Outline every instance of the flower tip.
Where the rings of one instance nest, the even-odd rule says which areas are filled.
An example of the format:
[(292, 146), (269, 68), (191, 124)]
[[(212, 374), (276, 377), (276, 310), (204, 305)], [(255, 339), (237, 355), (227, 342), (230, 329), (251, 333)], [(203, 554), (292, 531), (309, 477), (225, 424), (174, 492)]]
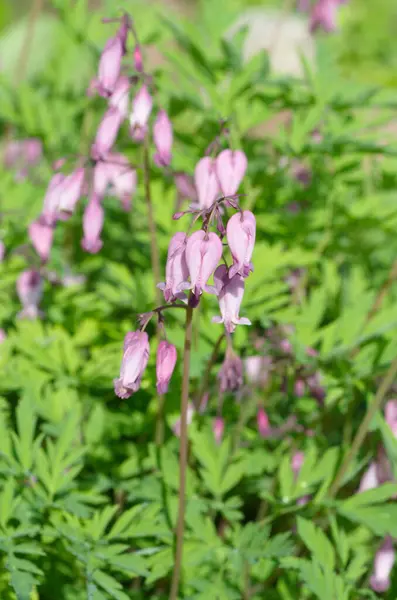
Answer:
[(94, 241), (90, 240), (86, 240), (85, 238), (81, 241), (81, 245), (82, 249), (91, 254), (95, 254), (99, 252), (102, 248), (103, 244), (102, 240), (99, 239)]

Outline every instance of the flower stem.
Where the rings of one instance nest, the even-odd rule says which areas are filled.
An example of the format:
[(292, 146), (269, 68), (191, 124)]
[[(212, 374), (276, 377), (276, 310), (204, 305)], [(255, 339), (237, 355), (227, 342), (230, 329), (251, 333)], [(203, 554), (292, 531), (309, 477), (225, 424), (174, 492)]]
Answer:
[(374, 399), (368, 408), (367, 412), (357, 432), (350, 449), (344, 459), (330, 488), (328, 493), (329, 497), (333, 497), (337, 492), (343, 483), (344, 478), (349, 468), (351, 463), (360, 449), (373, 419), (376, 413), (381, 406), (383, 400), (397, 374), (397, 356), (391, 364), (378, 390)]
[(187, 424), (187, 416), (189, 392), (189, 382), (190, 360), (192, 337), (192, 324), (193, 308), (189, 306), (186, 315), (184, 351), (183, 374), (181, 401), (181, 419), (180, 442), (179, 477), (179, 499), (177, 523), (176, 534), (176, 542), (174, 566), (169, 600), (177, 600), (180, 577), (182, 563), (185, 517), (186, 494), (185, 496), (188, 447)]
[[(160, 259), (157, 241), (157, 234), (154, 216), (154, 211), (151, 194), (150, 167), (149, 139), (146, 134), (143, 147), (143, 167), (145, 195), (147, 205), (150, 242), (151, 252), (151, 263), (154, 280), (154, 293), (156, 304), (159, 306), (161, 302), (161, 293), (157, 286), (160, 281), (161, 274)], [(164, 438), (164, 407), (165, 399), (164, 395), (159, 395), (158, 402), (156, 419), (155, 442), (158, 447), (162, 445)], [(157, 331), (159, 337), (159, 329)]]

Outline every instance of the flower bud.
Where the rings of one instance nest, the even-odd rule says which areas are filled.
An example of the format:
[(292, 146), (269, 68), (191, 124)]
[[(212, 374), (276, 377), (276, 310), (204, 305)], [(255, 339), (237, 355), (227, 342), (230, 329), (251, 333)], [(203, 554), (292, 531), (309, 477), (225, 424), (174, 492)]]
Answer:
[(23, 318), (34, 319), (38, 317), (40, 313), (38, 306), (42, 296), (43, 288), (43, 284), (41, 276), (37, 270), (31, 269), (23, 272), (19, 277), (16, 284), (18, 297), (22, 305), (23, 309), (19, 314), (19, 318)]
[(269, 423), (269, 420), (266, 412), (263, 407), (259, 407), (257, 413), (257, 421), (258, 431), (261, 437), (263, 438), (267, 438), (271, 430)]
[(158, 394), (165, 394), (168, 390), (169, 382), (175, 368), (177, 357), (177, 352), (175, 346), (165, 341), (161, 341), (158, 347), (156, 361), (157, 389)]
[(103, 245), (100, 235), (103, 227), (104, 219), (104, 211), (97, 195), (93, 193), (85, 209), (83, 217), (83, 228), (84, 236), (81, 245), (84, 250), (92, 254), (99, 252)]
[(300, 378), (299, 378), (295, 380), (294, 385), (294, 393), (296, 397), (303, 397), (305, 393), (305, 391), (306, 385), (304, 380)]
[(146, 86), (147, 85), (142, 85), (132, 102), (132, 112), (130, 116), (130, 131), (132, 138), (136, 141), (143, 141), (146, 134), (148, 121), (152, 110), (153, 100)]
[(186, 260), (191, 281), (190, 287), (195, 295), (197, 299), (204, 290), (213, 292), (211, 288), (206, 284), (214, 271), (222, 255), (222, 243), (219, 237), (213, 232), (208, 233), (201, 230), (194, 233), (189, 237), (186, 248)]
[(82, 194), (84, 185), (85, 172), (84, 168), (78, 168), (69, 175), (64, 178), (62, 184), (60, 192), (58, 211), (63, 214), (70, 215), (74, 212), (76, 205)]
[(330, 33), (336, 30), (337, 25), (336, 21), (337, 21), (338, 4), (341, 3), (337, 0), (317, 0), (317, 2), (312, 9), (310, 21), (310, 31), (313, 32), (320, 28), (322, 28), (325, 32)]
[(160, 167), (166, 167), (171, 163), (172, 153), (171, 155), (173, 140), (173, 135), (172, 124), (167, 114), (164, 110), (160, 110), (153, 127), (153, 137), (157, 152), (154, 156), (154, 163)]
[(244, 280), (238, 273), (230, 279), (226, 265), (220, 265), (216, 270), (214, 274), (214, 280), (220, 308), (221, 316), (216, 316), (212, 318), (212, 322), (217, 323), (224, 323), (227, 333), (233, 333), (237, 325), (251, 325), (251, 321), (247, 318), (239, 318), (239, 312), (244, 293)]
[(244, 177), (247, 167), (247, 159), (245, 153), (239, 150), (235, 151), (229, 149), (221, 152), (216, 159), (216, 171), (221, 190), (224, 196), (234, 196), (237, 192), (240, 184)]
[(221, 417), (216, 417), (213, 422), (213, 431), (215, 439), (216, 444), (219, 445), (221, 442), (223, 437), (225, 424), (223, 418)]
[(119, 110), (115, 106), (111, 106), (104, 115), (97, 131), (95, 141), (91, 150), (92, 159), (97, 160), (105, 156), (111, 149), (115, 141), (122, 123), (123, 117)]
[(253, 272), (253, 267), (251, 260), (255, 242), (256, 230), (256, 223), (254, 215), (249, 211), (243, 211), (241, 214), (237, 213), (230, 218), (227, 224), (227, 239), (230, 250), (232, 254), (234, 263), (229, 272), (230, 279), (237, 273), (246, 278), (252, 270)]
[(143, 373), (147, 365), (149, 357), (149, 340), (147, 332), (137, 331), (127, 333), (124, 340), (124, 346), (122, 362), (120, 372), (120, 377), (114, 380), (114, 387), (116, 395), (124, 399), (128, 398), (139, 389)]
[(208, 209), (213, 203), (219, 194), (219, 183), (216, 174), (215, 161), (209, 157), (203, 157), (197, 164), (195, 169), (194, 178), (200, 210)]
[(241, 358), (234, 353), (232, 349), (228, 347), (225, 358), (218, 375), (221, 393), (237, 391), (243, 385), (243, 364)]
[(185, 299), (185, 295), (182, 290), (187, 286), (186, 282), (189, 275), (186, 259), (186, 249), (187, 237), (183, 232), (178, 232), (171, 239), (168, 250), (166, 266), (166, 283), (158, 283), (157, 287), (163, 291), (165, 302), (173, 302), (176, 298)]
[(142, 73), (143, 71), (143, 63), (142, 54), (140, 46), (136, 43), (134, 50), (134, 65), (135, 69), (138, 73)]
[(128, 77), (124, 76), (120, 76), (114, 88), (114, 90), (109, 100), (109, 106), (117, 109), (120, 115), (124, 119), (126, 119), (128, 115), (129, 105), (129, 99), (130, 83)]
[(393, 399), (388, 401), (385, 406), (385, 418), (392, 431), (393, 435), (397, 438), (397, 400)]
[(360, 482), (358, 491), (361, 492), (376, 488), (380, 485), (380, 481), (378, 473), (378, 467), (376, 462), (372, 461), (367, 469), (363, 475)]
[(47, 225), (43, 219), (40, 218), (29, 225), (28, 234), (33, 246), (43, 263), (48, 261), (53, 241), (54, 227), (55, 226)]
[(62, 173), (55, 173), (52, 177), (47, 188), (43, 205), (42, 218), (43, 222), (50, 226), (54, 226), (59, 216), (59, 204), (63, 187), (63, 183), (66, 178)]
[(98, 83), (99, 93), (105, 97), (110, 95), (113, 91), (120, 73), (123, 53), (123, 46), (122, 41), (118, 35), (109, 39), (106, 44), (100, 58), (98, 70)]
[(370, 587), (375, 591), (379, 593), (387, 592), (391, 585), (391, 577), (390, 577), (395, 561), (395, 552), (391, 536), (387, 536), (376, 554), (374, 562), (373, 572), (370, 578)]
[(255, 385), (260, 386), (266, 385), (269, 379), (270, 372), (272, 367), (272, 358), (269, 356), (264, 356), (258, 355), (256, 356), (252, 356), (245, 358), (244, 363), (245, 370), (248, 382)]

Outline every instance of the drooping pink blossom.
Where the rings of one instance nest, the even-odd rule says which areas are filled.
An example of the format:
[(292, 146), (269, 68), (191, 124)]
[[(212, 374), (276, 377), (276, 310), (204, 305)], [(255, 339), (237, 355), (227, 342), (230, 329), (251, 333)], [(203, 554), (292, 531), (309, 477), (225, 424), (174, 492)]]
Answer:
[(392, 537), (386, 536), (381, 546), (377, 552), (374, 561), (373, 572), (370, 578), (370, 587), (375, 591), (379, 593), (385, 592), (390, 589), (391, 581), (391, 574), (395, 561), (395, 551), (393, 545)]
[(23, 308), (18, 315), (19, 318), (35, 319), (41, 314), (38, 307), (43, 293), (43, 282), (40, 273), (34, 269), (30, 269), (22, 272), (20, 276), (18, 277), (16, 285), (18, 296)]
[(234, 214), (229, 220), (226, 227), (228, 245), (232, 254), (234, 263), (229, 272), (229, 277), (231, 278), (238, 273), (243, 277), (247, 277), (253, 269), (251, 259), (255, 243), (256, 231), (256, 221), (252, 212), (248, 211)]
[(130, 211), (132, 198), (137, 186), (137, 177), (136, 172), (131, 166), (127, 158), (120, 154), (109, 154), (102, 160), (97, 162), (95, 166), (93, 183), (95, 192), (101, 199), (108, 193), (119, 198), (125, 211)]
[(268, 382), (273, 362), (271, 356), (265, 356), (257, 355), (245, 358), (244, 363), (245, 370), (248, 382), (252, 384), (260, 386), (264, 385)]
[(120, 40), (122, 45), (122, 51), (124, 57), (127, 53), (127, 40), (129, 31), (131, 28), (131, 23), (130, 18), (128, 14), (124, 14), (121, 18), (121, 23), (119, 28), (116, 34)]
[(168, 390), (169, 383), (175, 368), (177, 357), (177, 352), (175, 346), (165, 341), (161, 341), (158, 347), (156, 361), (157, 390), (158, 394), (165, 394)]
[(187, 239), (186, 233), (178, 232), (171, 239), (168, 250), (166, 266), (166, 279), (165, 283), (160, 283), (156, 286), (163, 291), (165, 302), (171, 302), (178, 298), (183, 300), (186, 296), (183, 292), (189, 273), (186, 258), (186, 249)]
[(43, 151), (43, 147), (42, 143), (39, 139), (35, 138), (29, 138), (24, 141), (24, 146), (23, 150), (27, 164), (33, 166), (37, 164), (40, 160), (42, 156)]
[(197, 163), (194, 174), (194, 179), (197, 192), (199, 206), (201, 210), (209, 208), (213, 203), (219, 194), (219, 185), (216, 173), (216, 168), (215, 161), (210, 157), (204, 157)]
[(263, 438), (267, 438), (271, 430), (268, 416), (265, 410), (261, 405), (258, 409), (257, 414), (257, 421), (258, 431), (261, 437)]
[(393, 435), (397, 438), (397, 399), (392, 399), (387, 402), (385, 406), (385, 418), (392, 431)]
[(377, 488), (380, 484), (378, 473), (378, 467), (376, 462), (372, 461), (362, 477), (360, 483), (358, 491), (362, 492)]
[(157, 151), (154, 156), (154, 163), (160, 167), (168, 166), (171, 163), (172, 155), (173, 133), (172, 124), (167, 114), (164, 110), (160, 110), (153, 127), (153, 136), (155, 145)]
[(219, 237), (213, 232), (207, 233), (201, 230), (192, 234), (189, 238), (186, 247), (186, 261), (191, 281), (190, 286), (197, 299), (203, 290), (210, 291), (214, 291), (207, 285), (210, 277), (213, 273), (222, 255), (222, 243)]
[(148, 121), (152, 110), (153, 100), (148, 90), (146, 85), (142, 85), (132, 102), (132, 111), (130, 117), (130, 131), (132, 138), (136, 141), (143, 141), (146, 134)]
[(122, 57), (123, 55), (123, 45), (120, 36), (116, 35), (115, 37), (109, 39), (106, 44), (100, 58), (98, 70), (98, 90), (100, 94), (106, 97), (110, 95), (113, 91), (120, 73)]
[(123, 117), (119, 110), (114, 106), (110, 106), (104, 115), (101, 122), (98, 127), (94, 143), (91, 149), (91, 155), (94, 160), (98, 160), (106, 155), (111, 149), (115, 141), (123, 120)]
[(46, 224), (46, 223), (41, 217), (29, 225), (28, 234), (33, 246), (43, 263), (48, 261), (52, 245), (54, 232), (54, 226)]
[(198, 201), (197, 200), (197, 194), (193, 179), (191, 176), (186, 173), (182, 172), (174, 173), (174, 182), (181, 200), (188, 199), (194, 202)]
[(82, 248), (87, 252), (94, 254), (100, 251), (103, 245), (103, 243), (100, 237), (104, 221), (104, 210), (97, 195), (93, 193), (85, 209), (83, 217), (83, 230), (84, 236), (81, 243)]
[(135, 69), (138, 73), (142, 73), (143, 71), (143, 63), (141, 47), (137, 44), (136, 43), (134, 50), (134, 65)]
[(228, 149), (221, 152), (216, 159), (216, 171), (221, 191), (224, 196), (232, 196), (236, 194), (240, 184), (244, 177), (247, 167), (248, 162), (245, 153), (239, 150), (235, 151)]
[(85, 169), (81, 167), (76, 169), (69, 175), (64, 178), (60, 190), (60, 194), (58, 210), (61, 215), (69, 216), (73, 214), (77, 203), (82, 195), (84, 185)]
[(305, 393), (306, 386), (305, 381), (301, 378), (297, 378), (294, 383), (294, 393), (296, 397), (303, 397)]
[(55, 173), (52, 177), (48, 185), (44, 200), (42, 214), (43, 222), (50, 226), (54, 226), (59, 216), (59, 205), (63, 187), (63, 183), (65, 179), (65, 175), (61, 173)]
[(224, 420), (222, 417), (218, 416), (214, 419), (213, 424), (213, 431), (216, 444), (219, 445), (221, 442), (223, 437), (225, 425)]
[(149, 355), (149, 339), (146, 332), (138, 331), (127, 333), (124, 340), (124, 345), (122, 362), (120, 372), (120, 377), (114, 380), (114, 387), (116, 395), (124, 399), (128, 398), (139, 389), (142, 376), (148, 363)]
[(229, 279), (228, 268), (224, 265), (220, 265), (216, 270), (214, 274), (214, 281), (220, 308), (221, 316), (216, 316), (212, 318), (212, 322), (217, 323), (224, 323), (227, 333), (233, 333), (237, 325), (251, 325), (251, 321), (247, 318), (239, 316), (239, 312), (244, 293), (244, 280), (242, 276), (238, 274)]
[(229, 345), (226, 352), (226, 355), (218, 374), (219, 388), (221, 393), (237, 391), (243, 384), (243, 364), (241, 359), (232, 349)]
[[(196, 413), (194, 406), (191, 402), (188, 403), (187, 414), (187, 426), (188, 426), (192, 423), (194, 414)], [(181, 417), (178, 417), (172, 428), (173, 432), (175, 436), (180, 437), (181, 433)]]
[(337, 16), (339, 4), (342, 3), (338, 0), (318, 0), (312, 10), (310, 20), (310, 29), (312, 33), (321, 27), (325, 32), (330, 33), (336, 30), (337, 26)]
[(123, 119), (127, 119), (129, 108), (129, 100), (130, 82), (127, 76), (120, 76), (117, 81), (112, 94), (109, 99), (109, 106), (117, 109)]
[[(298, 451), (293, 454), (292, 458), (291, 463), (292, 470), (294, 474), (294, 479), (297, 480), (305, 459), (304, 452)], [(308, 503), (310, 499), (310, 495), (305, 495), (297, 499), (297, 505), (304, 505)]]

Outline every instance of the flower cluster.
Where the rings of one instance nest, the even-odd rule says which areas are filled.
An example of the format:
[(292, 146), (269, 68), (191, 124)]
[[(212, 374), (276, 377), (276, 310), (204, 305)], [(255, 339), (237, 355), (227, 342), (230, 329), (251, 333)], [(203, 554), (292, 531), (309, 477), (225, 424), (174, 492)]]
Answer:
[[(157, 312), (158, 315), (178, 301), (182, 301), (178, 306), (185, 309), (187, 302), (192, 309), (199, 304), (201, 295), (205, 292), (217, 295), (221, 315), (213, 318), (213, 322), (224, 324), (228, 336), (233, 333), (237, 325), (249, 325), (251, 321), (239, 315), (244, 293), (244, 282), (254, 268), (251, 261), (255, 242), (256, 222), (252, 212), (240, 208), (236, 194), (246, 170), (247, 162), (245, 155), (242, 151), (223, 150), (216, 158), (205, 156), (197, 164), (194, 177), (198, 202), (187, 210), (174, 216), (178, 219), (185, 214), (193, 214), (193, 224), (202, 218), (202, 228), (192, 233), (178, 232), (170, 240), (167, 257), (165, 282), (157, 284), (163, 293), (166, 304), (141, 317), (142, 331), (133, 333), (146, 340), (132, 347), (128, 342), (124, 352), (120, 376), (115, 382), (115, 393), (124, 399), (136, 390), (147, 362), (143, 359), (147, 352), (147, 336), (142, 337), (143, 331), (151, 317)], [(176, 362), (176, 352), (174, 347), (166, 342), (160, 342), (157, 355), (157, 388), (159, 393), (165, 393)], [(242, 370), (240, 359), (234, 355), (229, 342), (229, 348), (223, 370), (220, 374), (220, 390), (234, 389), (242, 383)], [(228, 265), (224, 252), (224, 237), (230, 251), (232, 262)], [(230, 209), (237, 211), (228, 220), (225, 228), (224, 219)], [(209, 282), (213, 275), (214, 285)], [(131, 333), (125, 338), (130, 340)]]

